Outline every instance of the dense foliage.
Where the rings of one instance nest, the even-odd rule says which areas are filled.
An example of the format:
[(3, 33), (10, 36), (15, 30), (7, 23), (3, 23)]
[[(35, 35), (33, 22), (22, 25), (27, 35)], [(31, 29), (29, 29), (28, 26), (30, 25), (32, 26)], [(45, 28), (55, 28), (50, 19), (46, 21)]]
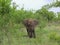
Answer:
[[(22, 38), (21, 35), (23, 35), (24, 34), (24, 31), (21, 31), (25, 29), (22, 23), (23, 20), (27, 18), (28, 19), (28, 18), (37, 19), (39, 21), (39, 25), (37, 26), (38, 29), (37, 30), (38, 33), (37, 34), (39, 38), (39, 35), (41, 36), (41, 34), (43, 35), (45, 33), (45, 34), (48, 34), (46, 32), (49, 32), (48, 30), (50, 29), (47, 30), (45, 29), (45, 30), (42, 29), (48, 25), (51, 25), (48, 23), (55, 22), (55, 21), (60, 24), (59, 22), (60, 22), (60, 12), (57, 13), (58, 17), (56, 17), (56, 14), (53, 12), (52, 11), (48, 11), (48, 8), (45, 8), (45, 6), (42, 7), (42, 8), (34, 12), (32, 10), (24, 10), (24, 8), (21, 8), (20, 10), (15, 9), (17, 8), (17, 7), (15, 3), (12, 4), (14, 6), (11, 7), (11, 0), (0, 0), (0, 45), (14, 45), (14, 41), (15, 39), (14, 40), (12, 38), (16, 38), (16, 42), (15, 42), (15, 45), (18, 45), (18, 44), (16, 44), (16, 42), (18, 42), (19, 43), (19, 41), (22, 43), (24, 42), (25, 43)], [(49, 37), (50, 39), (53, 38), (53, 40), (57, 41), (58, 42), (60, 41), (60, 36), (56, 37), (55, 34), (52, 33), (52, 34), (51, 33), (48, 33), (50, 35), (46, 37)], [(59, 6), (60, 7), (60, 2), (58, 1), (58, 2), (54, 3), (54, 6), (56, 6), (56, 7)], [(41, 39), (36, 39), (36, 41), (41, 42), (42, 41)], [(46, 7), (48, 7), (51, 8), (51, 6), (46, 5)], [(35, 40), (33, 39), (33, 42), (36, 43), (34, 42)], [(24, 40), (26, 41), (25, 37)], [(30, 39), (27, 39), (27, 41)], [(47, 43), (49, 42), (47, 41)], [(53, 35), (54, 35), (54, 38)], [(29, 40), (32, 41), (32, 40)], [(47, 27), (47, 28), (49, 28)], [(20, 38), (21, 37), (21, 39)], [(5, 41), (7, 41), (5, 42)], [(44, 43), (44, 41), (43, 42)], [(53, 5), (53, 4), (52, 4)], [(23, 29), (22, 28), (23, 28)], [(54, 29), (55, 30), (55, 29)], [(38, 31), (39, 30), (39, 31)], [(26, 33), (25, 34), (26, 34)], [(52, 36), (51, 35), (52, 35)], [(41, 38), (41, 37), (40, 37)], [(20, 39), (20, 40), (19, 40)], [(21, 39), (22, 39), (22, 40)], [(18, 40), (19, 40), (19, 41)], [(21, 41), (20, 41), (21, 40)], [(45, 40), (46, 41), (46, 40)], [(21, 41), (22, 41), (22, 42)], [(45, 42), (46, 43), (46, 42)], [(39, 43), (40, 44), (40, 43)], [(60, 43), (59, 43), (60, 44)], [(36, 45), (36, 44), (35, 44)], [(43, 45), (44, 45), (44, 44)]]

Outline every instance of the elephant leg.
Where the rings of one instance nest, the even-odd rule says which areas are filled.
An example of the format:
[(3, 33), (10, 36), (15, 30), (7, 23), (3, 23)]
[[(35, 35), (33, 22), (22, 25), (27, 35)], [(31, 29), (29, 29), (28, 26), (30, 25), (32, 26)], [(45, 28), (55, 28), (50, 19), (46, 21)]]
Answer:
[(27, 29), (27, 33), (29, 37), (30, 38), (34, 37), (35, 38), (36, 37), (34, 28), (33, 30), (31, 29)]
[(36, 30), (31, 31), (33, 32), (32, 35), (35, 39), (36, 38), (35, 31)]
[(27, 33), (30, 39), (32, 37), (32, 33), (30, 29), (27, 29)]
[(31, 29), (27, 29), (27, 31), (29, 38), (32, 38), (33, 36), (33, 31)]
[(29, 32), (29, 37), (32, 38), (32, 32), (33, 31)]
[(29, 30), (27, 28), (27, 33), (29, 37)]

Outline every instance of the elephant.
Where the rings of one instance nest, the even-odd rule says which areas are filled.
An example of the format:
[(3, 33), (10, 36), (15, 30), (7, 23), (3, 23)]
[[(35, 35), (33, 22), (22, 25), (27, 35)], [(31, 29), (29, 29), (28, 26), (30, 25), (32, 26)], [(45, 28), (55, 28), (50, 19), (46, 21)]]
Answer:
[(27, 33), (30, 39), (31, 38), (36, 38), (35, 32), (35, 28), (38, 23), (38, 20), (34, 19), (24, 19), (23, 22), (24, 26), (26, 27)]

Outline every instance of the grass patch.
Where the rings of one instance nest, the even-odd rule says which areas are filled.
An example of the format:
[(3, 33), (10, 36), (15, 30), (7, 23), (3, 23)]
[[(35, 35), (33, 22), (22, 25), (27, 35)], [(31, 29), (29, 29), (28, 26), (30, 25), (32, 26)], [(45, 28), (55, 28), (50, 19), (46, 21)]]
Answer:
[[(36, 34), (36, 38), (32, 38), (30, 39), (27, 35), (26, 29), (23, 27), (18, 26), (20, 25), (15, 25), (15, 27), (11, 29), (8, 30), (8, 32), (4, 32), (0, 30), (0, 45), (59, 45), (60, 43), (60, 36), (59, 38), (60, 34), (59, 36), (60, 32), (60, 28), (57, 28), (60, 26), (50, 25), (51, 26), (48, 25), (45, 27), (41, 29), (42, 28), (37, 27), (35, 30)], [(53, 41), (52, 42), (52, 40), (53, 40)]]

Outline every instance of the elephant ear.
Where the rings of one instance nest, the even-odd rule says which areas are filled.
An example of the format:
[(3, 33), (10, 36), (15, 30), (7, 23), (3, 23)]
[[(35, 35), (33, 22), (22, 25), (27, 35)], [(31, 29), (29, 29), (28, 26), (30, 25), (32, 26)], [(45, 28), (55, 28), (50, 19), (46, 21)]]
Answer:
[(34, 24), (37, 25), (38, 25), (38, 20), (34, 20)]
[(23, 20), (24, 27), (25, 26), (27, 26), (27, 19)]

